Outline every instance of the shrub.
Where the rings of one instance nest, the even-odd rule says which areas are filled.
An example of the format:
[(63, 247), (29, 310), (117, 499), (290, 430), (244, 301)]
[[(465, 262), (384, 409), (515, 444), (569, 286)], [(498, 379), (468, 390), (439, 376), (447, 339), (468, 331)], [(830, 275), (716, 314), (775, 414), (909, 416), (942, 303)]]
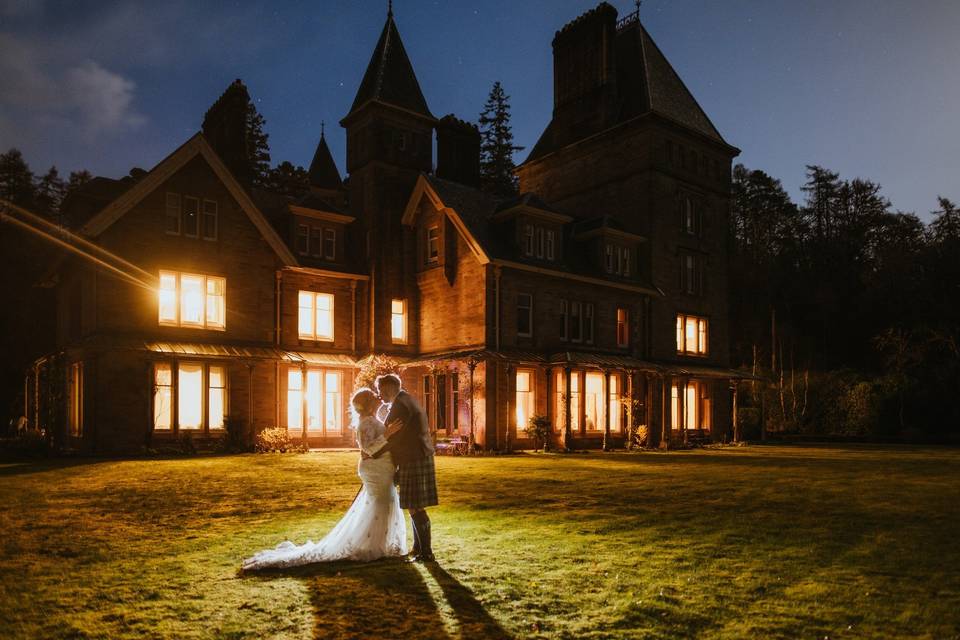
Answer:
[(239, 419), (228, 416), (224, 416), (224, 422), (225, 436), (222, 442), (222, 447), (225, 452), (241, 452), (248, 451), (250, 447), (244, 440), (244, 429), (245, 423)]
[(542, 445), (545, 451), (547, 447), (551, 428), (551, 422), (546, 416), (540, 415), (535, 415), (530, 417), (528, 424), (524, 430), (527, 435), (534, 440), (534, 445), (537, 449)]
[(277, 452), (281, 453), (292, 452), (304, 452), (308, 449), (305, 444), (295, 444), (290, 438), (287, 429), (280, 427), (275, 427), (262, 430), (256, 437), (255, 450), (262, 453), (269, 452)]
[(395, 374), (399, 375), (399, 360), (385, 355), (374, 355), (361, 362), (360, 367), (355, 377), (354, 384), (354, 390), (365, 387), (373, 388), (376, 378), (381, 375), (388, 374)]

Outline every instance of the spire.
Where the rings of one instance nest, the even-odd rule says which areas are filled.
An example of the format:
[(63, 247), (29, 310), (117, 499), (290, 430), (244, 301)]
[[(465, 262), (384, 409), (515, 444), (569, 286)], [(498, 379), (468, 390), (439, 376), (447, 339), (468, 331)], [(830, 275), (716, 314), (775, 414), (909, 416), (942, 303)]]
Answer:
[(350, 110), (349, 116), (371, 101), (378, 101), (433, 119), (421, 90), (414, 71), (406, 52), (393, 17), (392, 1), (388, 5), (387, 19)]
[(327, 144), (322, 130), (320, 140), (308, 171), (308, 177), (311, 187), (326, 189), (337, 190), (342, 188), (342, 183), (340, 175)]

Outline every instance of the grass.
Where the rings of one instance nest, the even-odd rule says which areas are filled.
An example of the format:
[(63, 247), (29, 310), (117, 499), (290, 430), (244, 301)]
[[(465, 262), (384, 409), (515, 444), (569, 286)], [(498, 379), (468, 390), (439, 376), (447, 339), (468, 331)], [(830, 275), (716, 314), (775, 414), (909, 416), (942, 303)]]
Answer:
[(551, 455), (437, 459), (442, 506), (431, 510), (439, 564), (434, 568), (391, 562), (310, 566), (294, 571), (237, 576), (240, 558), (289, 537), (297, 541), (321, 536), (348, 506), (358, 487), (355, 452), (144, 460), (79, 460), (0, 465), (0, 638), (311, 638), (315, 637), (516, 638), (960, 638), (960, 450), (923, 448), (754, 446), (745, 448), (663, 453)]

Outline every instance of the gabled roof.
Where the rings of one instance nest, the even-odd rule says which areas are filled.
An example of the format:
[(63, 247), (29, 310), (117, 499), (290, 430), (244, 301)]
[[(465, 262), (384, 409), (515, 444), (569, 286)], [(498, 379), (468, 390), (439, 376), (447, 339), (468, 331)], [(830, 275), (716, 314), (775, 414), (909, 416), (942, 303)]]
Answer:
[[(606, 128), (611, 128), (640, 116), (653, 114), (691, 131), (733, 151), (739, 151), (726, 142), (642, 24), (639, 19), (630, 19), (617, 29), (616, 42), (617, 89), (619, 108), (615, 120)], [(556, 122), (550, 121), (524, 162), (528, 163), (554, 152), (564, 145), (556, 141)]]
[(194, 158), (198, 156), (203, 157), (214, 172), (252, 222), (258, 229), (266, 241), (275, 251), (285, 265), (296, 265), (297, 261), (284, 242), (207, 142), (201, 133), (197, 133), (181, 146), (159, 163), (133, 186), (113, 201), (83, 225), (80, 230), (81, 235), (94, 238), (102, 233)]
[(322, 132), (321, 137), (311, 163), (308, 172), (308, 178), (311, 186), (324, 189), (337, 190), (342, 188), (342, 180), (331, 153), (325, 140), (324, 134)]
[(349, 113), (345, 119), (369, 102), (375, 101), (391, 105), (433, 120), (434, 116), (430, 112), (401, 39), (391, 11), (388, 16), (379, 40), (376, 46)]

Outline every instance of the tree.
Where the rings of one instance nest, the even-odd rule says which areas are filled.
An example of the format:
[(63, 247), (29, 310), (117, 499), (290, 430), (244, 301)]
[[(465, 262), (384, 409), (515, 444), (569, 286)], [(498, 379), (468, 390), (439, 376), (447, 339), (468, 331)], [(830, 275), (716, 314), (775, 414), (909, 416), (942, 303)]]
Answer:
[(264, 133), (265, 120), (248, 96), (246, 112), (246, 147), (248, 151), (252, 177), (252, 185), (264, 187), (269, 183), (270, 163), (271, 159), (268, 142), (268, 134)]
[(935, 242), (943, 242), (949, 240), (960, 240), (960, 211), (952, 201), (942, 196), (938, 196), (938, 202), (940, 209), (933, 212), (934, 218), (930, 224), (930, 233)]
[(36, 190), (34, 184), (34, 176), (19, 150), (12, 147), (8, 152), (0, 155), (0, 197), (21, 206), (28, 208), (35, 206)]
[(301, 196), (309, 190), (309, 179), (308, 172), (301, 166), (296, 166), (288, 161), (284, 161), (269, 171), (265, 186), (269, 190), (279, 194), (295, 197)]
[(499, 81), (495, 81), (479, 119), (481, 138), (481, 155), (480, 164), (481, 186), (484, 190), (502, 197), (509, 197), (517, 193), (517, 179), (514, 174), (515, 168), (513, 153), (524, 148), (513, 144), (513, 136), (510, 124), (510, 114), (509, 97), (505, 93)]
[(38, 210), (50, 217), (55, 219), (60, 220), (60, 208), (67, 191), (67, 185), (60, 177), (56, 166), (52, 166), (36, 183), (36, 201)]

